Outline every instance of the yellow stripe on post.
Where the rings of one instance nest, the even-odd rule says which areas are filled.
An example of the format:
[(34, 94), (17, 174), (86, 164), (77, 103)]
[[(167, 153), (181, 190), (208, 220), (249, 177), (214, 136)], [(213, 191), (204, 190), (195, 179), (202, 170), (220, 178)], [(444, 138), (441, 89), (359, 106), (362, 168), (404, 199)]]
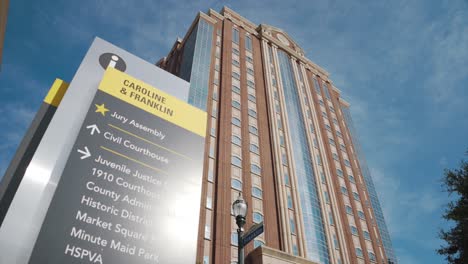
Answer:
[(99, 86), (100, 90), (121, 100), (145, 111), (177, 125), (205, 138), (206, 131), (207, 113), (189, 104), (144, 82), (111, 67), (108, 67)]
[(62, 80), (57, 78), (54, 82), (44, 100), (45, 103), (58, 107), (65, 93), (68, 88), (69, 84)]

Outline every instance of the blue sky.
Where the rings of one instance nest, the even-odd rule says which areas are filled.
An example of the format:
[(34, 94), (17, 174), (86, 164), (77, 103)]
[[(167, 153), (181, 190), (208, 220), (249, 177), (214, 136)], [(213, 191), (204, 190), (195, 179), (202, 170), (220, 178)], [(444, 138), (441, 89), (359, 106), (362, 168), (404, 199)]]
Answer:
[(18, 144), (52, 82), (57, 77), (70, 81), (94, 36), (99, 36), (151, 62), (155, 62), (167, 53), (177, 36), (183, 36), (198, 11), (220, 10), (225, 4), (256, 24), (265, 23), (284, 29), (305, 51), (307, 57), (330, 72), (331, 78), (351, 105), (353, 118), (374, 179), (397, 255), (401, 263), (444, 263), (443, 259), (434, 252), (441, 242), (437, 237), (437, 228), (449, 226), (440, 218), (448, 198), (439, 185), (444, 169), (456, 167), (467, 149), (468, 121), (468, 49), (468, 2), (461, 0), (433, 1), (422, 0), (362, 1), (226, 1), (184, 1), (162, 2), (148, 0), (130, 1), (117, 0), (41, 1), (14, 0), (10, 5), (2, 69), (0, 73), (0, 163), (0, 176), (4, 172)]

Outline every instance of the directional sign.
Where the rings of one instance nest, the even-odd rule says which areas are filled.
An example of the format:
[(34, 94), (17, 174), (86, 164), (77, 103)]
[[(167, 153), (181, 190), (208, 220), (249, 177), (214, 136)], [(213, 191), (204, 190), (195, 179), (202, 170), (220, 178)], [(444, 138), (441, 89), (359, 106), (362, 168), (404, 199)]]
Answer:
[(108, 68), (89, 108), (74, 146), (76, 150), (71, 153), (63, 172), (32, 253), (29, 264), (89, 263), (120, 264), (195, 263), (201, 181), (206, 125), (206, 113), (168, 94), (113, 68)]
[(244, 246), (254, 239), (255, 238), (264, 232), (264, 228), (263, 221), (251, 227), (242, 237), (242, 245), (244, 245)]

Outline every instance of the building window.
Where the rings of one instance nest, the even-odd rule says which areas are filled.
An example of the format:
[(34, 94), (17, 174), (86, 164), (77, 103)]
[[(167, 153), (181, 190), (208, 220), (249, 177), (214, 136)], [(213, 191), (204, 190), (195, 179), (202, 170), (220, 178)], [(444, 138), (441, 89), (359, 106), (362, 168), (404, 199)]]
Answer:
[(208, 196), (207, 195), (206, 204), (206, 208), (211, 209), (212, 209), (212, 197)]
[(353, 214), (351, 206), (347, 205), (346, 206), (346, 213), (352, 215)]
[(353, 196), (356, 201), (360, 201), (360, 198), (358, 193), (354, 192), (353, 191)]
[(259, 154), (259, 148), (258, 146), (254, 144), (250, 144), (250, 151), (254, 153)]
[(253, 63), (253, 58), (249, 56), (246, 56), (246, 60), (251, 63)]
[(232, 143), (236, 144), (237, 145), (241, 146), (241, 138), (235, 135), (233, 135), (232, 138)]
[(203, 264), (209, 264), (209, 256), (204, 256), (203, 260)]
[(298, 248), (296, 244), (294, 244), (293, 247), (293, 254), (296, 256), (298, 256)]
[(329, 223), (330, 225), (334, 225), (334, 219), (331, 211), (328, 212), (329, 218)]
[(363, 253), (361, 249), (360, 248), (356, 248), (355, 252), (356, 250), (356, 255), (361, 258), (363, 258)]
[(255, 110), (251, 109), (249, 109), (248, 112), (249, 116), (254, 117), (252, 118), (257, 118), (257, 114)]
[(343, 186), (341, 186), (341, 190), (342, 194), (347, 195), (348, 195), (347, 188)]
[(233, 48), (232, 50), (233, 54), (238, 55), (240, 54), (239, 50), (237, 48)]
[(239, 157), (235, 156), (232, 156), (231, 161), (232, 164), (236, 166), (241, 167), (242, 161)]
[(326, 112), (322, 112), (322, 116), (326, 119), (328, 119)]
[(327, 99), (331, 99), (330, 96), (327, 83), (324, 82), (323, 84), (323, 88), (325, 95)]
[(255, 127), (250, 125), (249, 128), (249, 132), (255, 135), (258, 135), (258, 129)]
[(353, 183), (355, 183), (355, 179), (352, 175), (348, 175), (349, 181)]
[(322, 165), (322, 163), (320, 155), (317, 155), (317, 163), (318, 165)]
[(287, 172), (284, 172), (284, 177), (285, 185), (289, 186), (290, 185), (290, 181), (289, 176)]
[(295, 223), (293, 218), (290, 218), (290, 226), (291, 234), (296, 234), (296, 228)]
[(254, 70), (250, 68), (247, 68), (247, 73), (253, 76), (254, 74)]
[(346, 152), (346, 149), (344, 145), (342, 144), (340, 144), (340, 149), (345, 152)]
[(241, 122), (238, 118), (234, 117), (232, 119), (232, 124), (233, 124), (240, 127), (241, 126)]
[(288, 164), (288, 162), (287, 155), (283, 153), (282, 156), (282, 164), (287, 166)]
[(339, 250), (339, 244), (337, 238), (335, 234), (333, 234), (333, 238), (334, 248), (338, 250)]
[(321, 92), (319, 84), (316, 78), (314, 77), (313, 79), (314, 83), (314, 87), (316, 91), (320, 96), (321, 94)]
[(369, 251), (368, 254), (370, 261), (375, 262), (376, 262), (376, 257), (374, 253)]
[(333, 157), (334, 160), (339, 161), (338, 155), (336, 153), (332, 153)]
[(210, 239), (211, 237), (211, 232), (210, 228), (211, 229), (209, 225), (205, 225), (205, 229), (204, 238), (206, 239)]
[(285, 142), (284, 137), (283, 135), (280, 135), (280, 146), (284, 146), (283, 147), (285, 146)]
[(256, 97), (254, 95), (250, 94), (248, 94), (248, 100), (250, 100), (250, 101), (255, 103), (256, 101)]
[(347, 167), (351, 167), (349, 160), (345, 159), (344, 162)]
[(365, 217), (364, 212), (360, 211), (358, 211), (358, 214), (359, 218), (365, 220)]
[(239, 30), (235, 28), (233, 28), (232, 34), (233, 34), (232, 38), (234, 43), (239, 44)]
[(368, 231), (363, 231), (363, 235), (366, 240), (371, 240), (370, 235)]
[(333, 139), (329, 138), (329, 143), (334, 146), (335, 146), (335, 141)]
[(256, 187), (253, 187), (252, 190), (252, 196), (257, 198), (262, 199), (262, 190)]
[(326, 129), (327, 131), (331, 132), (331, 128), (330, 125), (326, 124), (325, 123)]
[(241, 92), (240, 88), (234, 85), (232, 87), (232, 91), (238, 94), (242, 93)]
[(241, 106), (239, 102), (234, 100), (232, 102), (232, 106), (235, 108), (240, 110)]
[(239, 67), (240, 67), (240, 65), (239, 61), (238, 61), (234, 59), (233, 58), (232, 63), (233, 65)]
[(232, 232), (231, 237), (231, 244), (235, 246), (238, 246), (238, 236), (237, 232)]
[(351, 226), (351, 231), (352, 235), (354, 235), (358, 236), (358, 232), (357, 227), (353, 226)]
[(290, 194), (288, 192), (287, 199), (288, 207), (289, 209), (293, 209), (293, 204), (292, 199)]
[(339, 177), (343, 177), (343, 171), (341, 169), (337, 169), (337, 174)]
[(237, 80), (240, 80), (240, 76), (239, 73), (235, 72), (233, 72), (232, 75), (233, 78)]
[(247, 85), (250, 87), (255, 88), (255, 83), (253, 81), (249, 80), (247, 80)]
[(245, 41), (246, 48), (247, 50), (252, 51), (252, 40), (251, 36), (246, 36)]
[(326, 203), (329, 204), (330, 203), (330, 199), (329, 195), (327, 191), (324, 191), (324, 195)]
[(242, 191), (242, 184), (239, 180), (235, 179), (232, 179), (231, 182), (231, 187), (237, 190)]
[(326, 183), (325, 176), (323, 172), (320, 172), (321, 181), (324, 185)]
[(261, 169), (258, 165), (254, 164), (252, 164), (251, 167), (251, 172), (255, 174), (260, 175), (261, 173)]
[(338, 137), (342, 138), (342, 133), (341, 132), (337, 130), (336, 133)]
[(263, 215), (257, 212), (254, 212), (253, 215), (253, 222), (255, 223), (259, 223), (263, 221)]
[(264, 245), (264, 242), (263, 242), (259, 240), (254, 240), (254, 248), (260, 247), (260, 246)]

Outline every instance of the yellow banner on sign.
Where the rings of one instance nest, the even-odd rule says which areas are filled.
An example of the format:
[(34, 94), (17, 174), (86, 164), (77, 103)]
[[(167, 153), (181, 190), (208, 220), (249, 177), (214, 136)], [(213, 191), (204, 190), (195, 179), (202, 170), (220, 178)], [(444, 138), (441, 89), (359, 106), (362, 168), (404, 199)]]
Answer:
[(114, 68), (108, 67), (99, 86), (100, 90), (136, 107), (177, 125), (201, 136), (205, 137), (206, 131), (207, 113), (171, 95), (166, 93)]

